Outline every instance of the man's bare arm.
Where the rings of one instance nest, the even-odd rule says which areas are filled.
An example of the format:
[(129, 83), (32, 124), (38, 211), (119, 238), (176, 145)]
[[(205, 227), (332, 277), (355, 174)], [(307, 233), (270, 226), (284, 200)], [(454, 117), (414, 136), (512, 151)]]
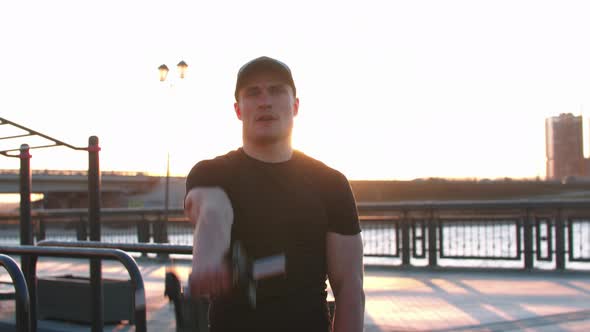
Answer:
[(330, 283), (336, 302), (336, 309), (333, 321), (333, 332), (358, 332), (363, 331), (365, 297), (363, 289), (363, 253), (362, 240), (360, 234), (354, 235), (342, 235), (328, 231), (326, 240), (327, 260), (327, 270)]
[(233, 222), (233, 209), (230, 201), (224, 190), (218, 187), (200, 187), (190, 190), (185, 199), (185, 214), (195, 225), (193, 245), (193, 256), (191, 277), (189, 281), (192, 295), (219, 295), (227, 292), (231, 286), (231, 278), (225, 258), (229, 250), (231, 237), (231, 229)]

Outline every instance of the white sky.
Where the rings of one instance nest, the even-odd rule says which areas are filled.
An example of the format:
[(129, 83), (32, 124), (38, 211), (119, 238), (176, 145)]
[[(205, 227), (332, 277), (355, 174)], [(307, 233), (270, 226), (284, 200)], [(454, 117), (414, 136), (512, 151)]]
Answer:
[[(350, 179), (410, 179), (422, 177), (532, 177), (545, 175), (544, 118), (566, 112), (586, 115), (590, 106), (590, 1), (290, 1), (100, 1), (5, 1), (0, 3), (0, 116), (76, 145), (85, 146), (90, 135), (99, 135), (101, 142), (101, 169), (165, 173), (167, 151), (171, 156), (172, 174), (184, 175), (196, 161), (224, 153), (241, 145), (240, 123), (233, 114), (233, 91), (238, 67), (252, 58), (265, 54), (285, 61), (293, 71), (301, 103), (294, 136), (294, 146), (344, 172)], [(87, 169), (86, 154), (59, 149), (33, 151), (32, 169)], [(186, 80), (162, 84), (157, 79), (157, 67), (164, 62), (172, 68), (182, 59), (190, 65)], [(18, 158), (0, 158), (0, 168), (18, 168)], [(33, 142), (24, 138), (0, 144), (1, 148)]]

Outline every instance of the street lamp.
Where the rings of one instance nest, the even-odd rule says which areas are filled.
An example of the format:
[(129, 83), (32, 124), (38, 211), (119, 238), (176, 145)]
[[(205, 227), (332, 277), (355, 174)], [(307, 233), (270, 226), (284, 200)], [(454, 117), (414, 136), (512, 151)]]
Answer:
[[(159, 73), (159, 78), (162, 83), (166, 80), (169, 70), (168, 66), (164, 64), (163, 64), (158, 67)], [(178, 69), (180, 79), (184, 79), (186, 71), (187, 71), (188, 65), (185, 61), (180, 61), (177, 65), (177, 71)]]
[[(156, 227), (155, 236), (155, 242), (168, 242), (168, 238), (166, 228), (169, 212), (169, 202), (170, 180), (170, 155), (168, 152), (167, 156), (167, 160), (166, 181), (165, 185), (164, 206), (164, 219), (165, 223), (158, 222)], [(169, 70), (168, 66), (165, 64), (163, 64), (158, 67), (159, 73), (159, 78), (160, 82), (165, 82), (167, 78)], [(183, 60), (177, 64), (178, 75), (180, 79), (184, 79), (188, 66), (188, 64)], [(170, 84), (170, 87), (173, 87), (173, 84)]]

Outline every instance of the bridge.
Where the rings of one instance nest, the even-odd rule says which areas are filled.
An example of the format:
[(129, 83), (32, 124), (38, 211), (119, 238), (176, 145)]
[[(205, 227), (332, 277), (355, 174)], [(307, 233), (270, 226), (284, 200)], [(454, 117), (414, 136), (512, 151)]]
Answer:
[[(86, 171), (46, 171), (33, 171), (32, 176), (32, 192), (37, 193), (62, 192), (86, 192), (88, 189), (88, 180)], [(140, 172), (136, 173), (130, 172), (102, 172), (102, 192), (122, 192), (128, 194), (133, 194), (144, 193), (152, 189), (160, 178), (155, 176), (150, 176)], [(19, 174), (18, 170), (2, 170), (0, 173), (0, 193), (19, 193)]]
[[(474, 181), (460, 180), (428, 179), (409, 181), (370, 181), (356, 180), (349, 181), (356, 198), (360, 202), (444, 201), (463, 200), (493, 200), (538, 198), (543, 199), (585, 199), (590, 197), (590, 181), (577, 181), (563, 182), (559, 181), (517, 180)], [(103, 207), (164, 207), (165, 190), (169, 191), (169, 206), (174, 208), (181, 207), (185, 192), (185, 177), (171, 177), (167, 185), (165, 177), (148, 175), (141, 172), (106, 172), (102, 171), (102, 190)], [(41, 205), (37, 204), (36, 208), (86, 208), (87, 192), (87, 172), (80, 171), (42, 170), (32, 172), (32, 193), (42, 193), (45, 198)], [(19, 175), (17, 170), (0, 170), (0, 193), (19, 193)]]
[[(87, 171), (59, 171), (45, 170), (45, 171), (32, 171), (32, 192), (43, 194), (44, 198), (42, 204), (44, 208), (67, 208), (84, 207), (87, 199), (88, 185)], [(101, 191), (104, 206), (117, 207), (127, 206), (127, 197), (149, 193), (156, 188), (161, 181), (161, 177), (153, 176), (138, 172), (102, 172)], [(0, 193), (6, 194), (19, 193), (19, 170), (1, 170), (0, 175)]]

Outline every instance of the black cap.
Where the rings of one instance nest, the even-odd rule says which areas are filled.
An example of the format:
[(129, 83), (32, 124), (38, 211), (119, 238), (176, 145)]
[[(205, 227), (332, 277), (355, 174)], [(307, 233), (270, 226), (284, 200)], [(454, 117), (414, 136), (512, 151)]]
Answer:
[(244, 83), (246, 83), (248, 78), (253, 74), (261, 72), (273, 72), (279, 74), (282, 79), (289, 85), (292, 87), (294, 95), (296, 95), (296, 90), (290, 68), (284, 63), (278, 60), (265, 56), (261, 56), (250, 61), (243, 65), (238, 72), (235, 93), (236, 102), (238, 99), (238, 91), (242, 88)]

